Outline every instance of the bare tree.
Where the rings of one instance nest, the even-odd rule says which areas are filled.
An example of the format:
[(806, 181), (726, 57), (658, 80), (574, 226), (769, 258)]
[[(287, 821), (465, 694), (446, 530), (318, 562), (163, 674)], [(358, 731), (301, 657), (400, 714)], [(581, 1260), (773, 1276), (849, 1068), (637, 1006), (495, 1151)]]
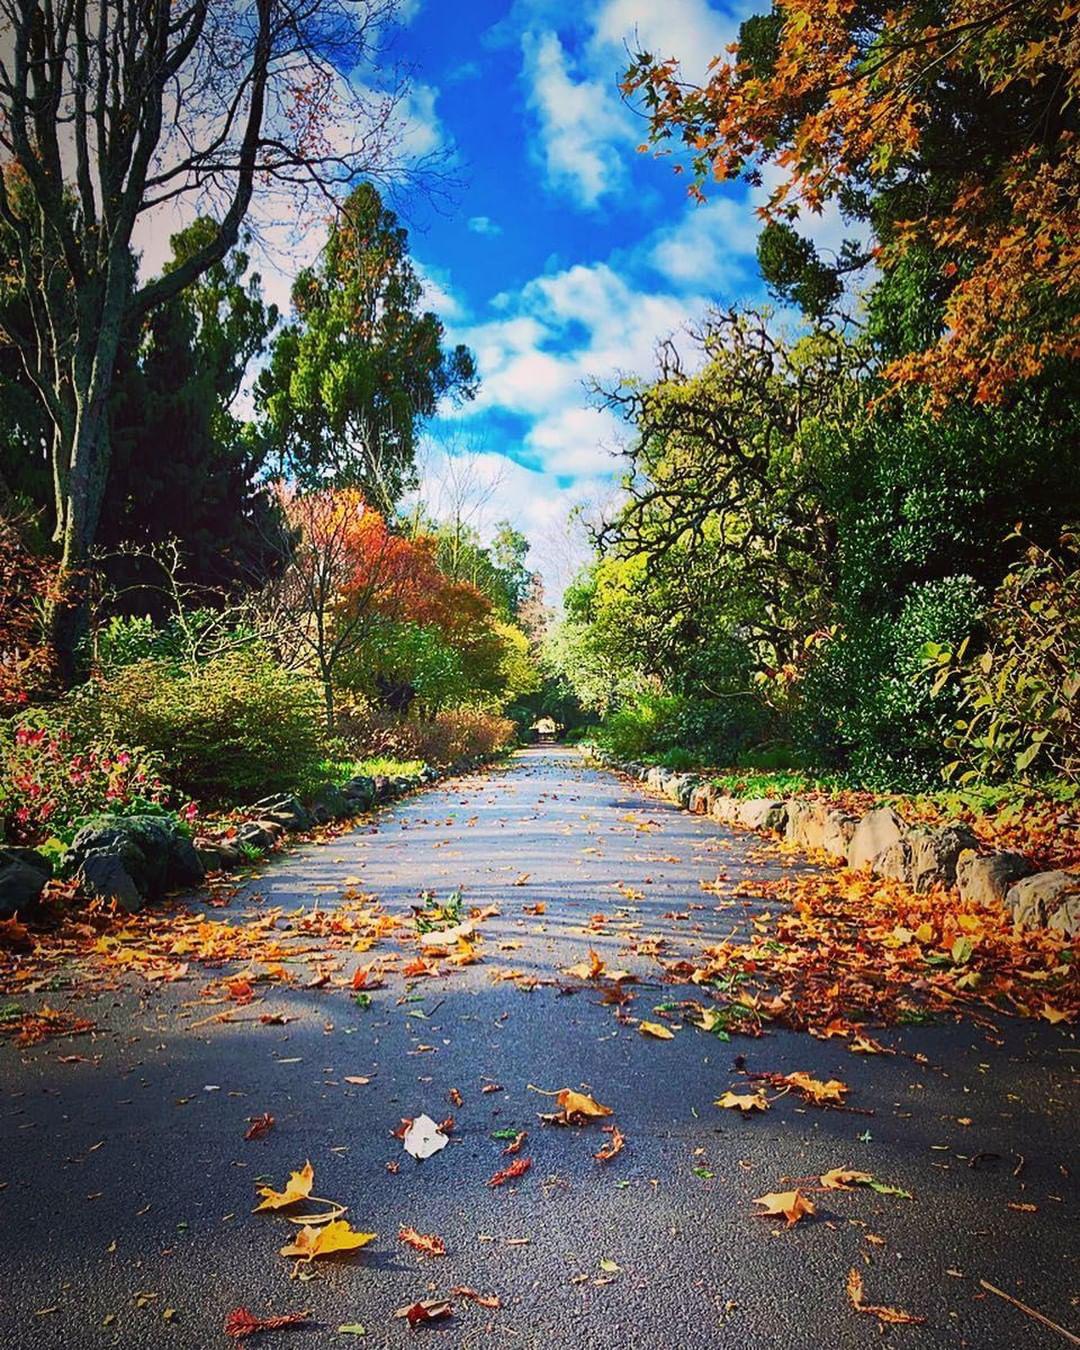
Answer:
[[(6, 306), (0, 292), (0, 338), (15, 347), (49, 420), (61, 583), (50, 617), (51, 637), (65, 674), (76, 674), (75, 648), (86, 623), (85, 572), (93, 548), (109, 464), (108, 401), (120, 338), (152, 309), (192, 283), (233, 246), (256, 193), (318, 194), (330, 200), (361, 174), (384, 175), (395, 163), (400, 82), (380, 92), (377, 68), (382, 37), (397, 0), (0, 0), (0, 229), (8, 236), (21, 276)], [(212, 237), (177, 268), (139, 286), (131, 244), (136, 226), (150, 211), (188, 201), (221, 222)]]

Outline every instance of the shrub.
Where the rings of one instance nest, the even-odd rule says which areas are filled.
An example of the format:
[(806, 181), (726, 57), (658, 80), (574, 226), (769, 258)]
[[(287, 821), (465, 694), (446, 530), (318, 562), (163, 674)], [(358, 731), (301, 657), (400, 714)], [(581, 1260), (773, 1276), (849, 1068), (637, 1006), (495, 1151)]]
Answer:
[(466, 756), (492, 754), (513, 744), (517, 735), (514, 721), (483, 709), (464, 707), (443, 710), (426, 719), (393, 716), (390, 712), (361, 707), (351, 709), (338, 718), (338, 730), (354, 755), (363, 758), (381, 755), (402, 760), (418, 759), (437, 766), (447, 766)]
[(822, 645), (801, 687), (799, 707), (792, 722), (797, 748), (807, 764), (820, 771), (845, 770), (853, 784), (876, 790), (917, 791), (938, 784), (945, 759), (943, 740), (956, 714), (958, 697), (948, 690), (931, 691), (920, 677), (927, 643), (958, 644), (979, 621), (981, 590), (971, 578), (960, 576), (910, 586), (898, 615), (863, 619)]
[(923, 652), (928, 662), (939, 671), (933, 688), (954, 688), (961, 694), (960, 712), (945, 743), (957, 756), (949, 767), (963, 784), (978, 778), (999, 780), (1049, 771), (1074, 782), (1080, 781), (1080, 538), (1070, 532), (1061, 539), (1061, 558), (1033, 544), (1020, 564), (1004, 578), (985, 615), (986, 641), (983, 652), (970, 657), (966, 640), (954, 651), (946, 644), (930, 643)]
[(630, 759), (655, 757), (677, 750), (686, 752), (692, 763), (729, 763), (747, 746), (760, 736), (767, 714), (751, 696), (722, 699), (691, 698), (685, 695), (641, 695), (609, 714), (598, 731), (596, 739), (615, 754)]
[(0, 743), (0, 835), (16, 843), (37, 844), (54, 837), (69, 845), (85, 819), (103, 811), (115, 814), (151, 814), (164, 810), (171, 800), (161, 756), (124, 745), (93, 741), (80, 747), (67, 728), (38, 715), (29, 715), (8, 727)]
[(72, 716), (85, 726), (107, 736), (140, 744), (163, 757), (170, 781), (183, 792), (210, 804), (234, 806), (277, 791), (301, 788), (315, 780), (325, 752), (318, 690), (312, 682), (289, 673), (256, 648), (214, 659), (199, 667), (185, 668), (159, 661), (141, 661), (118, 670), (110, 679), (87, 687), (72, 702)]

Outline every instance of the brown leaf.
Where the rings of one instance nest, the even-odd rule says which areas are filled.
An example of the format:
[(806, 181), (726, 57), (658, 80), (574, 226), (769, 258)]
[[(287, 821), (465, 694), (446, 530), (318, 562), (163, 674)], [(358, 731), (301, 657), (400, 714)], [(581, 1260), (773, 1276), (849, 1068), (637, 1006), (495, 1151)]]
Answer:
[(923, 1324), (926, 1318), (892, 1307), (866, 1304), (864, 1300), (864, 1287), (861, 1274), (858, 1269), (853, 1267), (849, 1272), (846, 1287), (849, 1300), (856, 1311), (877, 1317), (880, 1322), (888, 1324)]
[(452, 1287), (450, 1292), (453, 1297), (468, 1299), (482, 1307), (490, 1309), (497, 1309), (501, 1307), (501, 1301), (498, 1295), (482, 1295), (468, 1286), (458, 1285)]
[(520, 1152), (520, 1150), (528, 1136), (526, 1131), (519, 1131), (512, 1141), (501, 1151), (504, 1156), (515, 1155)]
[(487, 1184), (491, 1187), (497, 1187), (522, 1176), (531, 1168), (532, 1162), (530, 1158), (518, 1158), (512, 1163), (498, 1171), (490, 1178)]
[(260, 1116), (248, 1118), (248, 1128), (244, 1135), (244, 1140), (253, 1140), (264, 1136), (269, 1133), (275, 1123), (275, 1118), (269, 1113), (264, 1113)]
[(311, 1319), (310, 1312), (298, 1312), (260, 1317), (241, 1307), (234, 1310), (227, 1315), (224, 1327), (225, 1334), (234, 1339), (239, 1340), (258, 1333), (307, 1324)]
[(728, 1090), (713, 1103), (717, 1106), (723, 1108), (741, 1110), (744, 1114), (754, 1110), (765, 1111), (769, 1109), (770, 1105), (764, 1093), (759, 1090), (752, 1093), (741, 1094)]
[(395, 1310), (395, 1317), (406, 1318), (412, 1327), (452, 1317), (453, 1311), (451, 1303), (447, 1300), (421, 1300)]
[(764, 1206), (760, 1212), (761, 1216), (783, 1216), (786, 1220), (786, 1226), (792, 1226), (803, 1218), (815, 1214), (816, 1208), (811, 1200), (799, 1189), (790, 1192), (770, 1193), (754, 1199), (753, 1203)]
[(602, 1127), (611, 1134), (611, 1139), (605, 1144), (593, 1155), (595, 1159), (603, 1163), (610, 1161), (625, 1147), (625, 1137), (616, 1125)]
[(441, 1238), (433, 1234), (422, 1234), (413, 1228), (402, 1225), (399, 1230), (399, 1239), (420, 1253), (427, 1256), (444, 1256), (446, 1252), (445, 1243)]

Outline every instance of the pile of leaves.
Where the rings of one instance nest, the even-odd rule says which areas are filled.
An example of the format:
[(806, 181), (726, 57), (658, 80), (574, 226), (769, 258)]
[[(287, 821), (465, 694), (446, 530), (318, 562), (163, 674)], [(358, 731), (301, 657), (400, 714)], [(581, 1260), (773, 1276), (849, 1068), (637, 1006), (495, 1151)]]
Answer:
[[(1060, 935), (1042, 930), (1016, 930), (1003, 914), (961, 901), (957, 893), (938, 890), (919, 896), (900, 883), (843, 871), (818, 875), (806, 874), (737, 885), (726, 894), (775, 902), (775, 908), (753, 915), (750, 940), (731, 939), (705, 947), (701, 963), (669, 962), (669, 977), (710, 987), (735, 1009), (745, 1009), (757, 1018), (821, 1036), (852, 1037), (851, 1049), (868, 1052), (881, 1048), (859, 1030), (865, 1023), (892, 1025), (920, 1021), (934, 1015), (1003, 1013), (1042, 1018), (1052, 1023), (1074, 1021), (1080, 1011), (1080, 982), (1076, 978), (1076, 946)], [(708, 883), (715, 893), (723, 884)]]

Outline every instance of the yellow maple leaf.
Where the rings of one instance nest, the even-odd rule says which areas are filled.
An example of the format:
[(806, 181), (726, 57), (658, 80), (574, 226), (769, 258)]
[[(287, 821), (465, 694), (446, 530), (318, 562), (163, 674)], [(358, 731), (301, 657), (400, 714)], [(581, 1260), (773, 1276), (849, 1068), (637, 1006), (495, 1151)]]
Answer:
[(1055, 1008), (1048, 1004), (1044, 1004), (1040, 1011), (1039, 1016), (1054, 1025), (1070, 1020), (1068, 1013)]
[(848, 1090), (847, 1085), (838, 1080), (819, 1080), (802, 1071), (796, 1071), (784, 1076), (784, 1081), (792, 1087), (818, 1103), (830, 1102), (841, 1103)]
[(596, 980), (605, 972), (606, 964), (594, 949), (590, 949), (588, 959), (566, 969), (565, 974), (585, 980)]
[(714, 1102), (716, 1106), (724, 1108), (737, 1109), (747, 1113), (753, 1110), (767, 1111), (770, 1105), (762, 1090), (751, 1093), (739, 1094), (729, 1090)]
[(644, 1035), (659, 1039), (668, 1040), (674, 1039), (675, 1033), (667, 1027), (661, 1024), (648, 1021), (641, 1021), (638, 1025), (639, 1032)]
[(871, 1174), (855, 1170), (840, 1168), (833, 1168), (820, 1176), (821, 1185), (828, 1190), (849, 1190), (853, 1183), (860, 1184), (866, 1184), (873, 1180)]
[(324, 1226), (318, 1227), (304, 1226), (296, 1236), (294, 1241), (280, 1250), (280, 1255), (310, 1261), (314, 1258), (358, 1249), (375, 1240), (377, 1234), (354, 1231), (346, 1220), (338, 1220)]
[(776, 1193), (769, 1193), (761, 1197), (755, 1198), (753, 1202), (764, 1207), (760, 1212), (762, 1216), (784, 1216), (788, 1228), (807, 1216), (812, 1216), (816, 1211), (814, 1204), (801, 1190), (797, 1189), (792, 1191)]
[(313, 1183), (313, 1167), (308, 1160), (302, 1169), (291, 1173), (285, 1189), (279, 1193), (268, 1186), (259, 1187), (258, 1192), (262, 1199), (253, 1212), (281, 1209), (303, 1199), (309, 1198)]
[(606, 1117), (612, 1115), (612, 1109), (599, 1103), (589, 1095), (565, 1088), (557, 1093), (556, 1099), (568, 1117), (578, 1115), (594, 1118)]

